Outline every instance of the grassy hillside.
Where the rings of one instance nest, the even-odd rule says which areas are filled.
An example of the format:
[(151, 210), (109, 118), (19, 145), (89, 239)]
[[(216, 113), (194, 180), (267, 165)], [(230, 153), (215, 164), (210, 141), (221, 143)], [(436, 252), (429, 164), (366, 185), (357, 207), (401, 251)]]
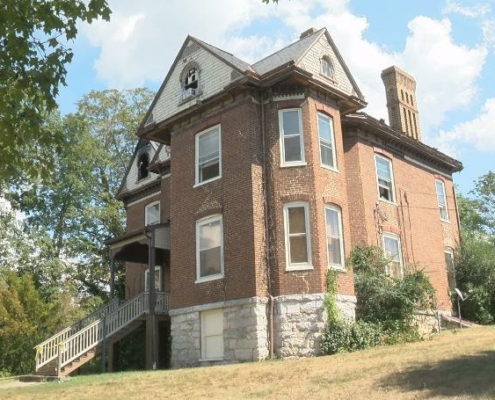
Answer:
[(258, 399), (354, 399), (495, 398), (495, 327), (484, 327), (445, 332), (429, 341), (391, 347), (383, 347), (361, 352), (293, 361), (277, 361), (166, 371), (123, 373), (76, 377), (62, 383), (43, 383), (38, 385), (13, 388), (8, 386), (8, 381), (0, 381), (0, 399), (58, 399), (69, 400), (92, 399)]

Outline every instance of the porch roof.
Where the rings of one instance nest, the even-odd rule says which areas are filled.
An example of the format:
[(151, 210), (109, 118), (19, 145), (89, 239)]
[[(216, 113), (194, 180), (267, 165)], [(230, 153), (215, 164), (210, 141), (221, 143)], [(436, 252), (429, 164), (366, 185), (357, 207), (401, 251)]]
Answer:
[(169, 232), (170, 228), (168, 223), (166, 224), (157, 224), (144, 227), (140, 229), (128, 232), (118, 237), (112, 238), (103, 242), (110, 247), (110, 256), (112, 260), (116, 260), (132, 262), (149, 264), (149, 249), (151, 244), (155, 249), (156, 264), (163, 264), (167, 254), (170, 250), (169, 239)]

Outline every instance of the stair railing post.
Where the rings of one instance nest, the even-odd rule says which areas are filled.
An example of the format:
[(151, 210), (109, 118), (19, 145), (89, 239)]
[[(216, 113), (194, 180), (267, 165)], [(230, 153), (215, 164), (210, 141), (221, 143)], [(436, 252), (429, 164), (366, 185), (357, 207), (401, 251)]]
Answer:
[(106, 372), (106, 314), (105, 314), (102, 319), (102, 372)]
[(61, 373), (62, 355), (62, 349), (64, 345), (63, 341), (62, 343), (57, 344), (57, 353), (58, 351), (57, 360), (57, 376), (60, 380), (61, 377)]

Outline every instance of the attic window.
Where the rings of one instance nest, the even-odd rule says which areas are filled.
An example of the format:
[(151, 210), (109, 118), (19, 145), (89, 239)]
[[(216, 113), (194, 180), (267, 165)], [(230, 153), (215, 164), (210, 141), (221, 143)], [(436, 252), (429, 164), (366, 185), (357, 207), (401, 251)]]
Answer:
[(199, 94), (199, 70), (197, 66), (193, 65), (194, 66), (188, 65), (184, 70), (182, 76), (182, 89), (183, 87), (182, 96), (183, 100), (196, 95)]
[(329, 57), (328, 56), (324, 56), (321, 60), (321, 73), (325, 76), (331, 79), (335, 78), (334, 77), (334, 69)]
[(148, 177), (149, 172), (148, 171), (149, 161), (149, 157), (148, 153), (143, 153), (139, 156), (137, 165), (138, 167), (138, 180), (141, 180), (147, 177)]

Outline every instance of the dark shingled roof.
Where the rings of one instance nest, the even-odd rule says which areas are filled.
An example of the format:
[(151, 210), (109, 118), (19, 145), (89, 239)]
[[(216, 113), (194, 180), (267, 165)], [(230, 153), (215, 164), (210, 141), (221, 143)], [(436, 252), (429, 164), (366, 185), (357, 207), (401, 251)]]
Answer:
[(342, 126), (360, 126), (366, 128), (388, 140), (393, 141), (412, 150), (414, 150), (425, 156), (443, 164), (445, 167), (453, 172), (460, 172), (463, 168), (463, 163), (443, 153), (436, 149), (421, 142), (411, 138), (401, 131), (393, 129), (383, 122), (376, 119), (365, 113), (359, 112), (360, 113), (349, 114), (341, 118)]

